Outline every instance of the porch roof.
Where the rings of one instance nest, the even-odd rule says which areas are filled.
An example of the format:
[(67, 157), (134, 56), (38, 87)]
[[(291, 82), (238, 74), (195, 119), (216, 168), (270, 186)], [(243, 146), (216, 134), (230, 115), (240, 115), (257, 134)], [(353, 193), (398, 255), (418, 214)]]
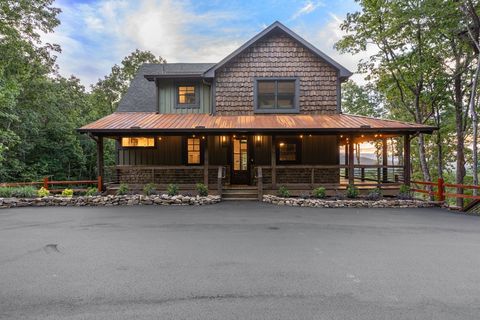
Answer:
[(160, 114), (153, 112), (116, 112), (78, 129), (78, 132), (103, 134), (126, 133), (181, 133), (204, 132), (314, 132), (323, 133), (362, 132), (417, 133), (415, 132), (430, 133), (437, 129), (436, 127), (412, 123), (390, 120), (371, 118), (362, 116), (342, 114), (282, 114), (234, 115), (186, 114)]

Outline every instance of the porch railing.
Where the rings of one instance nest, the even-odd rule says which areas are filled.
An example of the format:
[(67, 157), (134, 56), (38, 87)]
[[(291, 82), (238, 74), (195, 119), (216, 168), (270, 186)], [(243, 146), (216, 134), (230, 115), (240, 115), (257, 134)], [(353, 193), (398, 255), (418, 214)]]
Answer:
[[(53, 192), (60, 191), (65, 188), (54, 188), (54, 186), (71, 187), (81, 185), (96, 185), (99, 192), (103, 192), (103, 180), (102, 176), (98, 176), (96, 180), (66, 180), (60, 181), (54, 180), (50, 180), (49, 177), (45, 177), (42, 181), (24, 182), (18, 182), (0, 183), (0, 187), (12, 187), (31, 186), (35, 186), (42, 187)], [(83, 191), (83, 189), (79, 188), (73, 188), (74, 191)]]

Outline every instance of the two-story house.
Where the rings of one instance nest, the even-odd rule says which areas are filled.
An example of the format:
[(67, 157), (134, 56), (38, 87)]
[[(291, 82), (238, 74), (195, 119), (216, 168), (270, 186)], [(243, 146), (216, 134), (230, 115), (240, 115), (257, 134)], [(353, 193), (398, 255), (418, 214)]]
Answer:
[[(219, 188), (219, 177), (224, 189), (234, 185), (255, 186), (260, 182), (262, 189), (275, 190), (281, 185), (289, 186), (293, 190), (306, 190), (319, 185), (337, 187), (342, 183), (356, 183), (358, 177), (366, 168), (378, 170), (382, 183), (396, 182), (387, 173), (387, 169), (401, 169), (398, 180), (408, 183), (410, 178), (410, 137), (420, 132), (430, 133), (436, 128), (423, 125), (343, 114), (341, 106), (341, 85), (352, 73), (279, 22), (275, 22), (218, 63), (184, 63), (146, 64), (141, 67), (115, 113), (80, 128), (80, 132), (87, 133), (98, 142), (98, 173), (103, 177), (103, 138), (109, 138), (117, 140), (115, 182), (142, 185), (150, 182), (163, 186), (172, 182), (189, 190), (197, 183), (205, 183), (214, 192)], [(399, 165), (388, 164), (384, 147), (383, 163), (377, 165), (359, 165), (354, 163), (354, 143), (378, 139), (385, 142), (388, 137), (404, 137), (403, 162)], [(340, 161), (340, 150), (345, 150), (345, 160)]]

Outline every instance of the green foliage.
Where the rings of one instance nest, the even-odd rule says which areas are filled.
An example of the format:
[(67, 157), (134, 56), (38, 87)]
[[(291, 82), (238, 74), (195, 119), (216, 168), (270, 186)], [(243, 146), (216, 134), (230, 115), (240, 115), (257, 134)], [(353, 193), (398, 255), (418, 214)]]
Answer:
[(7, 198), (12, 197), (13, 189), (14, 188), (8, 187), (0, 187), (0, 198)]
[(95, 187), (89, 187), (85, 193), (85, 196), (95, 196), (99, 194), (98, 189)]
[(37, 196), (37, 191), (34, 187), (30, 186), (23, 186), (25, 187), (20, 187), (12, 188), (12, 195), (13, 197), (22, 198), (33, 198)]
[(120, 184), (116, 194), (119, 195), (124, 195), (128, 194), (129, 190), (128, 185), (123, 183), (121, 184)]
[(169, 184), (167, 187), (167, 194), (170, 196), (174, 196), (178, 194), (178, 185), (174, 184)]
[(409, 186), (407, 185), (401, 185), (399, 189), (399, 193), (397, 197), (400, 199), (411, 199), (412, 197), (411, 191)]
[(151, 195), (156, 193), (155, 185), (152, 183), (148, 183), (150, 184), (146, 184), (143, 188), (143, 191), (145, 195)]
[(326, 189), (323, 187), (320, 187), (313, 189), (312, 193), (313, 197), (322, 199), (326, 197)]
[(377, 200), (381, 199), (383, 195), (381, 189), (377, 188), (376, 188), (369, 191), (367, 197), (365, 197), (369, 200)]
[(67, 188), (63, 190), (61, 194), (64, 197), (73, 197), (74, 193), (75, 192), (71, 189)]
[(208, 196), (208, 188), (205, 184), (201, 183), (197, 183), (196, 186), (197, 193), (201, 196)]
[(358, 188), (353, 185), (348, 185), (347, 189), (346, 190), (346, 197), (349, 198), (357, 198), (359, 194), (359, 192)]
[(43, 187), (41, 187), (37, 192), (38, 197), (46, 197), (50, 195), (50, 191), (47, 189)]
[(277, 192), (277, 195), (280, 197), (286, 198), (290, 197), (290, 192), (287, 188), (286, 186), (280, 186)]

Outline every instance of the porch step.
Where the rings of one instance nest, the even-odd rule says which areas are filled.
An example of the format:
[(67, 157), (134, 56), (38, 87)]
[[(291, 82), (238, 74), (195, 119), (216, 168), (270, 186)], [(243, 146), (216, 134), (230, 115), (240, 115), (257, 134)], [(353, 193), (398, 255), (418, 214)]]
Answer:
[(256, 187), (248, 186), (228, 186), (222, 190), (222, 200), (228, 201), (239, 200), (247, 200), (254, 201), (258, 200), (258, 190)]

